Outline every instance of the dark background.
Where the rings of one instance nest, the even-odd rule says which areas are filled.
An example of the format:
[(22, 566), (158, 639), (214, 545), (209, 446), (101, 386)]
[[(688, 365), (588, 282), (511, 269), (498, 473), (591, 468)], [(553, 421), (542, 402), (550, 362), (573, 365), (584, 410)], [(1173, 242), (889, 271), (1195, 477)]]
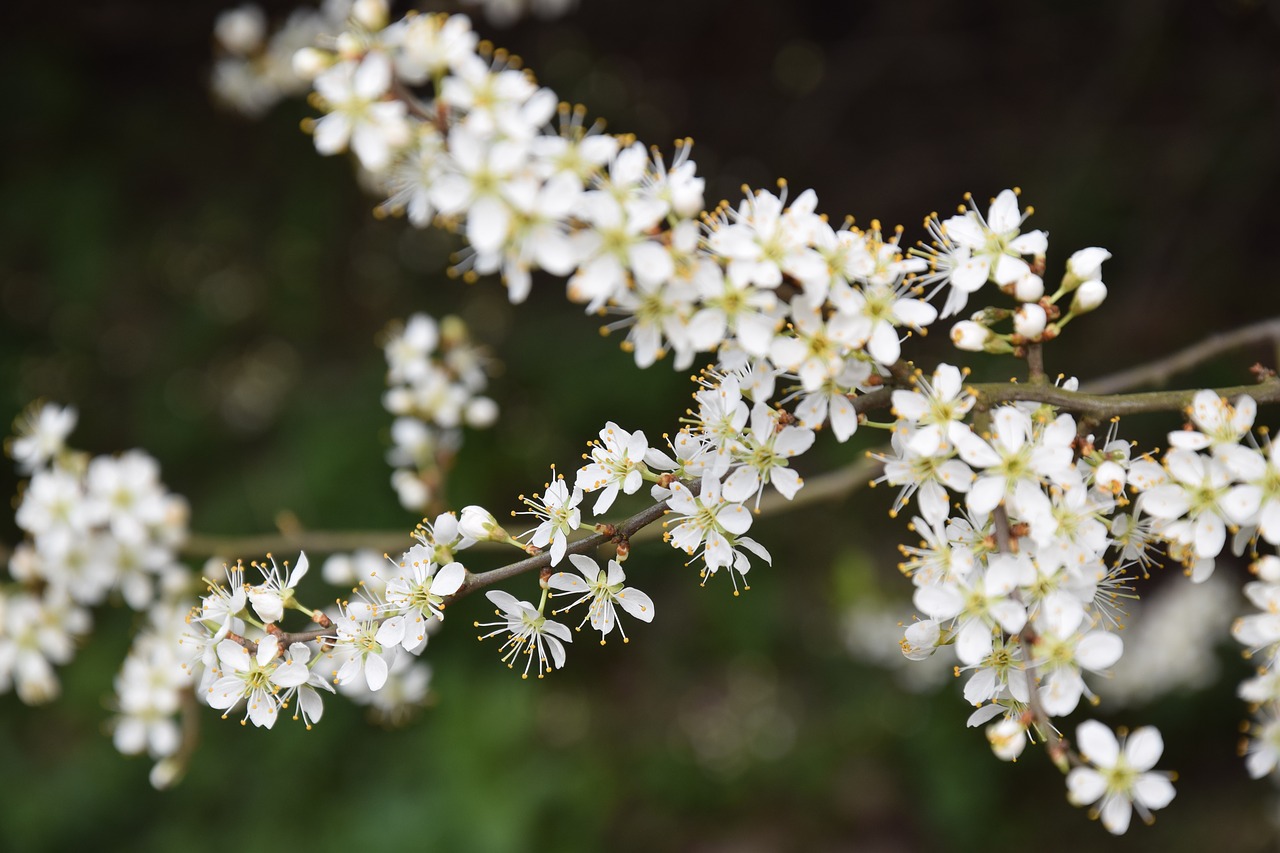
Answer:
[[(675, 428), (689, 385), (662, 364), (642, 374), (545, 280), (518, 311), (491, 280), (468, 287), (443, 276), (455, 238), (374, 220), (344, 158), (319, 159), (297, 126), (309, 108), (288, 102), (257, 123), (215, 108), (207, 90), (212, 21), (224, 5), (202, 1), (9, 4), (0, 69), (5, 95), (0, 216), (0, 416), (10, 417), (37, 396), (78, 406), (82, 419), (72, 443), (97, 453), (142, 446), (160, 459), (168, 486), (190, 498), (197, 532), (266, 533), (284, 511), (313, 529), (411, 529), (388, 486), (379, 330), (414, 311), (462, 312), (502, 365), (493, 390), (504, 409), (498, 427), (470, 438), (449, 489), (453, 506), (479, 501), (501, 515), (543, 481), (550, 462), (567, 471), (606, 418), (655, 436)], [(404, 730), (383, 731), (337, 700), (314, 731), (257, 731), (203, 715), (204, 743), (183, 786), (165, 794), (147, 787), (147, 762), (120, 758), (102, 732), (111, 680), (127, 646), (128, 614), (109, 610), (66, 676), (63, 700), (35, 710), (0, 697), (1, 849), (64, 850), (88, 839), (133, 850), (414, 845), (463, 850), (889, 850), (1110, 847), (1108, 835), (1067, 804), (1061, 778), (1035, 749), (1013, 767), (993, 760), (956, 690), (917, 696), (850, 658), (841, 641), (841, 616), (853, 602), (882, 596), (907, 616), (907, 585), (894, 572), (902, 523), (884, 524), (885, 493), (878, 492), (760, 522), (757, 532), (776, 558), (740, 600), (697, 579), (663, 548), (638, 549), (629, 571), (657, 600), (658, 624), (638, 627), (631, 645), (597, 649), (583, 634), (566, 670), (535, 686), (511, 676), (465, 624), (487, 612), (479, 600), (461, 605), (431, 651), (438, 702)], [(1190, 2), (584, 2), (574, 15), (481, 33), (524, 57), (546, 86), (651, 144), (692, 135), (709, 202), (786, 177), (794, 192), (813, 186), (830, 216), (903, 223), (915, 241), (923, 215), (1018, 184), (1050, 238), (1050, 271), (1082, 246), (1107, 246), (1108, 304), (1073, 325), (1045, 357), (1049, 368), (1089, 379), (1280, 309), (1271, 205), (1280, 183), (1280, 2)], [(1233, 749), (1245, 710), (1232, 694), (1246, 667), (1226, 643), (1221, 682), (1205, 694), (1169, 697), (1109, 722), (1160, 725), (1168, 745), (1162, 766), (1180, 770), (1178, 798), (1151, 829), (1135, 825), (1123, 843), (1132, 849), (1271, 849), (1273, 785), (1248, 782)], [(1275, 359), (1263, 348), (1226, 357), (1178, 385), (1243, 384), (1252, 361)], [(1173, 423), (1133, 418), (1124, 431), (1150, 447)], [(924, 365), (948, 358), (944, 333), (908, 352)], [(830, 463), (858, 458), (867, 442), (820, 451)], [(1, 521), (0, 540), (16, 541), (12, 520)], [(1012, 366), (978, 361), (998, 379)]]

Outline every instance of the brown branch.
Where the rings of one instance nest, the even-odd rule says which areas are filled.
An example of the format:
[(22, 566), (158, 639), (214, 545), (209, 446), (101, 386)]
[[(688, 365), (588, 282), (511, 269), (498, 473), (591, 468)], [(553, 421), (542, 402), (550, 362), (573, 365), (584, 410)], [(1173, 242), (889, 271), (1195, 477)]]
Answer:
[(1273, 318), (1230, 331), (1213, 335), (1198, 343), (1156, 360), (1084, 383), (1083, 389), (1093, 394), (1108, 394), (1148, 385), (1159, 385), (1174, 375), (1192, 368), (1225, 352), (1258, 343), (1267, 342), (1280, 346), (1280, 318)]
[[(1181, 411), (1190, 405), (1198, 389), (1108, 395), (1069, 391), (1058, 387), (996, 383), (981, 383), (969, 386), (978, 394), (978, 408), (989, 408), (1002, 402), (1027, 401), (1047, 403), (1072, 412), (1100, 420), (1140, 413)], [(1247, 394), (1259, 403), (1280, 403), (1280, 380), (1269, 379), (1256, 384), (1212, 389), (1221, 396), (1229, 398)]]

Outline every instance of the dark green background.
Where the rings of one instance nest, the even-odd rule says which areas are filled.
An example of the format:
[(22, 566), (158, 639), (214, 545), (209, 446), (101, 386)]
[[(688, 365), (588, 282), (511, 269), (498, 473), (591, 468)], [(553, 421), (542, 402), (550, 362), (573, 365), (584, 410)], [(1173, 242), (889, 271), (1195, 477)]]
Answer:
[[(128, 614), (109, 611), (65, 677), (65, 698), (40, 709), (0, 697), (0, 849), (57, 850), (86, 845), (134, 850), (400, 847), (451, 850), (960, 850), (1019, 845), (1047, 849), (1110, 848), (1112, 839), (1066, 803), (1061, 778), (1036, 751), (1012, 767), (993, 760), (956, 690), (919, 697), (848, 658), (839, 635), (842, 610), (858, 596), (907, 597), (894, 569), (902, 524), (885, 524), (883, 491), (761, 522), (756, 530), (776, 559), (737, 600), (718, 579), (706, 590), (668, 549), (638, 549), (628, 569), (657, 602), (657, 623), (636, 628), (630, 646), (575, 644), (566, 670), (537, 685), (515, 679), (467, 624), (487, 611), (479, 599), (460, 605), (431, 649), (437, 702), (403, 730), (368, 727), (355, 709), (334, 700), (315, 731), (246, 729), (206, 712), (197, 762), (177, 791), (151, 791), (145, 761), (120, 758), (102, 732), (111, 680), (127, 645)], [(567, 471), (606, 417), (654, 436), (674, 428), (690, 387), (664, 364), (642, 374), (546, 281), (518, 311), (489, 280), (468, 288), (443, 276), (454, 239), (374, 219), (343, 158), (319, 159), (297, 127), (307, 107), (290, 102), (256, 123), (214, 109), (205, 85), (216, 2), (20, 4), (3, 12), (0, 243), (0, 415), (8, 418), (37, 396), (77, 405), (82, 415), (74, 443), (96, 453), (142, 446), (160, 459), (168, 486), (192, 499), (194, 529), (207, 533), (269, 532), (283, 510), (311, 529), (410, 529), (388, 486), (379, 330), (414, 311), (462, 312), (504, 367), (493, 388), (505, 415), (494, 430), (468, 439), (449, 497), (507, 512), (516, 493), (538, 489), (551, 462)], [(1273, 205), (1280, 179), (1280, 4), (1273, 2), (807, 2), (584, 2), (575, 16), (485, 34), (522, 55), (547, 86), (652, 144), (691, 134), (710, 202), (786, 175), (795, 191), (814, 186), (828, 214), (904, 223), (915, 240), (923, 214), (1017, 183), (1051, 237), (1051, 271), (1078, 247), (1108, 246), (1110, 301), (1047, 353), (1048, 368), (1090, 377), (1173, 350), (1206, 334), (1278, 312)], [(1232, 694), (1246, 668), (1227, 643), (1222, 682), (1205, 695), (1173, 696), (1112, 722), (1160, 725), (1168, 745), (1163, 765), (1181, 771), (1178, 797), (1153, 828), (1136, 826), (1123, 843), (1135, 850), (1271, 849), (1274, 786), (1248, 782), (1233, 749), (1244, 709)], [(1239, 383), (1266, 348), (1224, 360), (1179, 384)], [(866, 441), (817, 451), (812, 463), (859, 458)], [(1133, 419), (1127, 433), (1157, 443), (1169, 421)], [(911, 352), (923, 365), (947, 357), (943, 334)], [(700, 762), (695, 742), (728, 757)], [(978, 364), (1003, 379), (1010, 365)]]

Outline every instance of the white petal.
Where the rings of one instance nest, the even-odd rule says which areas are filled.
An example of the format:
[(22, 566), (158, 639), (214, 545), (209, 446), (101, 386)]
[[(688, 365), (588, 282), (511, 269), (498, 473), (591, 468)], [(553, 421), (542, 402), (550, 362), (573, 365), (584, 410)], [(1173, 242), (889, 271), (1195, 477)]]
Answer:
[(1133, 768), (1140, 771), (1149, 771), (1159, 760), (1163, 751), (1163, 740), (1158, 730), (1150, 725), (1139, 728), (1132, 733), (1126, 741), (1124, 752), (1127, 763)]
[(385, 685), (388, 675), (388, 665), (382, 656), (377, 654), (370, 654), (366, 657), (364, 668), (367, 685), (371, 691), (378, 691)]
[(1096, 720), (1085, 720), (1077, 729), (1077, 748), (1085, 758), (1098, 767), (1109, 768), (1116, 764), (1120, 753), (1118, 743), (1111, 729)]

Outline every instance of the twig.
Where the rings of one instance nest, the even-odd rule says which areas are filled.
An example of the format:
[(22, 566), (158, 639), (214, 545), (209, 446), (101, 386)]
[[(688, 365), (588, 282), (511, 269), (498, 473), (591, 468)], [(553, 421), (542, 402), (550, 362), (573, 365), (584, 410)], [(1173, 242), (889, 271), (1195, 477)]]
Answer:
[(1215, 335), (1200, 342), (1165, 357), (1084, 383), (1083, 389), (1092, 394), (1109, 394), (1149, 385), (1158, 385), (1180, 372), (1190, 369), (1224, 352), (1262, 342), (1280, 345), (1280, 318), (1274, 318)]

